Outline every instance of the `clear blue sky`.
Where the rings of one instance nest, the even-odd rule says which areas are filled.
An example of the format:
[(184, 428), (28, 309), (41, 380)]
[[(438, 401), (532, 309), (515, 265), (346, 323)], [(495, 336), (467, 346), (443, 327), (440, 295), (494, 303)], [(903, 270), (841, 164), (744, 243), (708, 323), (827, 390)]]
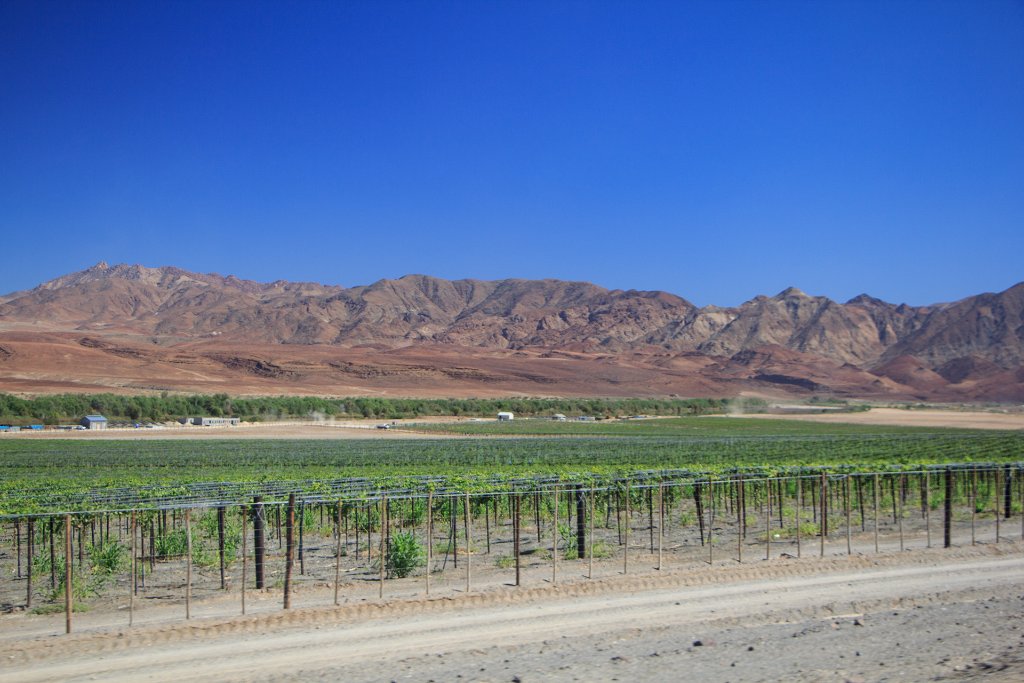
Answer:
[(0, 293), (21, 289), (101, 261), (167, 265), (258, 280), (305, 280), (350, 286), (417, 272), (448, 278), (551, 278), (585, 280), (611, 288), (662, 289), (702, 304), (732, 305), (791, 286), (840, 300), (865, 292), (893, 302), (932, 303), (1005, 288), (1024, 279), (1024, 3), (1019, 1), (909, 2), (118, 2), (3, 0), (0, 9)]

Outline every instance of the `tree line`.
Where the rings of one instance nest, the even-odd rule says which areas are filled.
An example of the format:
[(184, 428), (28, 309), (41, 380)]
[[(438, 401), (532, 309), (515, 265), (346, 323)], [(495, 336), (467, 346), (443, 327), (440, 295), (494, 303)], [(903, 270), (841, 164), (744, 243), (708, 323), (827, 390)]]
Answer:
[[(725, 412), (736, 399), (712, 398), (688, 399), (666, 398), (555, 398), (437, 399), (365, 397), (331, 398), (307, 396), (233, 397), (227, 394), (197, 395), (172, 395), (165, 392), (159, 395), (61, 394), (24, 398), (0, 393), (0, 424), (24, 425), (38, 423), (50, 425), (75, 423), (87, 414), (101, 414), (113, 421), (145, 421), (160, 422), (192, 416), (237, 417), (249, 422), (285, 419), (355, 418), (397, 419), (424, 416), (450, 416), (493, 417), (498, 411), (508, 411), (520, 416), (545, 416), (560, 413), (570, 416), (585, 415), (598, 418), (638, 414), (665, 415), (705, 415)], [(743, 399), (748, 410), (757, 407), (748, 405), (751, 399)]]

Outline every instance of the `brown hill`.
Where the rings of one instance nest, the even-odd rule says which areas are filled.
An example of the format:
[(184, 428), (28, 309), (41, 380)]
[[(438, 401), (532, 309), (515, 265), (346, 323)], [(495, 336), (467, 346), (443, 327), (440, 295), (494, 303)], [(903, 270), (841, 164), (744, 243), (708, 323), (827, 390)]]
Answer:
[(551, 280), (451, 281), (417, 275), (350, 288), (309, 283), (260, 283), (181, 269), (103, 264), (0, 298), (0, 390), (31, 392), (96, 388), (279, 393), (384, 393), (416, 395), (581, 394), (618, 395), (733, 395), (745, 392), (770, 395), (830, 395), (954, 400), (1023, 400), (1024, 283), (998, 294), (984, 294), (951, 304), (923, 307), (897, 306), (863, 295), (844, 304), (789, 288), (773, 297), (759, 296), (736, 308), (698, 307), (677, 296), (662, 292), (608, 290), (588, 283)]

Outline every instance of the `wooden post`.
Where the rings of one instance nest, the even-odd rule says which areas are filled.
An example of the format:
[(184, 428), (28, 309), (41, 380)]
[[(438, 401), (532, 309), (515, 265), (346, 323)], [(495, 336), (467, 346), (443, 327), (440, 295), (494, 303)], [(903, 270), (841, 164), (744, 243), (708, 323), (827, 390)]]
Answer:
[(21, 533), (20, 530), (20, 519), (15, 518), (14, 522), (16, 545), (16, 555), (17, 561), (16, 578), (20, 579), (22, 575)]
[(136, 535), (137, 531), (136, 526), (136, 513), (133, 509), (131, 513), (131, 524), (132, 530), (130, 548), (130, 570), (129, 593), (129, 627), (133, 626), (134, 608), (134, 596), (135, 592), (134, 587), (136, 572), (136, 564), (137, 560), (136, 551)]
[(705, 542), (705, 526), (704, 513), (701, 493), (702, 485), (698, 480), (693, 485), (693, 494), (698, 522), (701, 546), (703, 546)]
[(991, 476), (995, 479), (995, 484), (992, 489), (992, 510), (995, 514), (995, 543), (999, 543), (999, 487), (999, 469), (997, 466)]
[(925, 509), (926, 535), (926, 548), (932, 548), (931, 538), (930, 515), (930, 472), (925, 469), (923, 483), (924, 488), (923, 495), (923, 502)]
[(744, 516), (746, 483), (742, 475), (737, 475), (735, 479), (736, 495), (737, 532), (737, 559), (738, 563), (742, 563), (742, 545), (744, 534), (745, 521)]
[(521, 494), (516, 493), (514, 497), (513, 502), (514, 506), (513, 515), (513, 548), (515, 563), (515, 585), (520, 587), (521, 579), (521, 562), (520, 549), (521, 527)]
[(490, 555), (491, 551), (491, 542), (490, 519), (490, 504), (489, 506), (490, 499), (485, 496), (483, 506), (485, 514), (485, 536), (486, 540), (485, 549), (486, 547), (485, 554)]
[[(137, 568), (141, 569), (140, 573), (134, 577), (135, 591), (137, 595), (139, 588), (146, 589), (146, 546), (145, 530), (144, 532), (145, 523), (141, 522), (139, 532), (139, 560), (142, 565)], [(155, 558), (155, 544), (151, 543), (149, 547), (150, 551), (149, 555)]]
[(879, 551), (879, 473), (873, 473), (873, 499), (874, 531), (874, 544), (876, 555)]
[(714, 487), (713, 482), (709, 477), (708, 486), (708, 504), (706, 507), (708, 511), (707, 539), (708, 541), (708, 558), (709, 566), (713, 566), (713, 532), (714, 510)]
[(225, 508), (223, 505), (217, 507), (218, 543), (219, 566), (220, 572), (220, 583), (222, 591), (226, 589), (225, 570), (225, 513)]
[(65, 559), (65, 602), (66, 624), (66, 634), (70, 634), (72, 630), (72, 613), (73, 557), (71, 543), (71, 516), (67, 513), (64, 520), (65, 540), (65, 547), (64, 551)]
[(265, 511), (262, 496), (255, 496), (253, 500), (253, 520), (254, 554), (255, 586), (258, 589), (264, 589), (265, 531)]
[(242, 564), (241, 587), (241, 613), (245, 616), (246, 610), (246, 593), (247, 571), (247, 532), (248, 510), (246, 505), (241, 506), (242, 520), (242, 528), (241, 532), (242, 538)]
[(426, 594), (429, 595), (430, 591), (430, 576), (432, 568), (432, 514), (433, 508), (432, 504), (433, 490), (428, 491), (426, 517), (426, 563), (425, 574)]
[(534, 507), (536, 526), (537, 540), (538, 546), (542, 541), (540, 510), (540, 492), (536, 491), (534, 494)]
[(947, 548), (951, 547), (952, 505), (954, 489), (953, 484), (953, 473), (952, 468), (947, 467), (945, 471), (945, 490), (944, 513), (944, 547)]
[(355, 537), (355, 559), (358, 564), (361, 554), (360, 543), (359, 512), (360, 506), (358, 503), (352, 506), (353, 514), (353, 522)]
[(187, 562), (186, 567), (186, 620), (190, 619), (191, 587), (192, 563), (192, 542), (190, 518), (190, 509), (184, 510), (184, 516), (186, 535)]
[(653, 556), (655, 551), (654, 534), (655, 525), (654, 520), (654, 512), (653, 489), (649, 487), (647, 489), (648, 517), (649, 525), (650, 551)]
[(340, 565), (342, 553), (342, 530), (341, 526), (342, 518), (342, 501), (340, 498), (337, 503), (337, 512), (335, 529), (336, 535), (336, 555), (334, 585), (334, 605), (338, 607), (339, 601)]
[(767, 505), (765, 519), (765, 548), (766, 552), (765, 559), (766, 561), (770, 560), (771, 527), (772, 509), (773, 504), (772, 497), (772, 487), (770, 479), (766, 479), (767, 497)]
[(970, 498), (971, 516), (971, 544), (973, 547), (976, 543), (975, 527), (977, 504), (977, 466), (972, 467), (971, 492)]
[(283, 609), (290, 609), (291, 605), (291, 581), (293, 572), (294, 558), (294, 533), (295, 511), (295, 493), (290, 493), (288, 499), (287, 510), (285, 523), (286, 543), (285, 576), (283, 591)]
[(33, 572), (34, 548), (34, 520), (30, 518), (26, 521), (27, 527), (27, 559), (26, 568), (27, 580), (26, 603), (26, 609), (31, 608), (32, 602), (32, 592), (33, 588), (32, 584)]
[(851, 493), (850, 474), (845, 474), (845, 497), (846, 532), (847, 552), (848, 556), (852, 554), (852, 541), (851, 518)]
[[(450, 526), (450, 537), (454, 568), (458, 569), (458, 544), (457, 521), (457, 509), (456, 505), (457, 499), (457, 495), (450, 495), (449, 500)], [(442, 569), (445, 568), (443, 564)]]
[(659, 510), (658, 537), (658, 571), (661, 571), (663, 567), (663, 548), (665, 511), (664, 504), (664, 482), (659, 482), (658, 492), (659, 492), (658, 502)]
[(298, 558), (300, 571), (300, 575), (304, 575), (304, 536), (305, 502), (304, 499), (299, 501), (298, 506)]
[(904, 475), (901, 473), (899, 477), (900, 488), (900, 493), (897, 501), (894, 501), (894, 504), (898, 510), (898, 524), (900, 547), (900, 552), (904, 551), (903, 516), (903, 496), (902, 496), (904, 489)]
[(554, 488), (554, 513), (552, 531), (553, 538), (552, 561), (552, 584), (557, 585), (558, 546), (558, 512), (559, 502), (558, 497), (559, 489), (557, 485)]
[(825, 551), (825, 542), (828, 531), (827, 518), (827, 495), (828, 491), (827, 478), (827, 474), (822, 471), (821, 477), (819, 497), (820, 501), (820, 527), (819, 531), (820, 539), (820, 557), (824, 557)]
[(592, 579), (593, 570), (594, 548), (594, 523), (595, 501), (595, 490), (592, 485), (590, 492), (589, 508), (590, 506), (589, 527), (590, 537), (588, 547), (588, 579)]
[(628, 478), (625, 483), (625, 514), (624, 537), (624, 556), (623, 573), (628, 575), (628, 566), (629, 536), (631, 516), (630, 483)]
[(1014, 508), (1013, 504), (1014, 496), (1014, 470), (1010, 465), (1006, 465), (1001, 469), (1006, 473), (1006, 477), (1002, 485), (1005, 489), (1002, 495), (1002, 514), (1006, 519), (1010, 519), (1014, 513)]
[(801, 528), (802, 502), (802, 485), (803, 481), (799, 476), (795, 479), (796, 485), (795, 524), (796, 530), (797, 557), (801, 558)]
[(466, 551), (467, 555), (466, 562), (466, 593), (471, 592), (471, 559), (472, 555), (471, 544), (472, 539), (471, 532), (472, 520), (470, 506), (470, 494), (466, 492), (464, 498), (464, 513), (466, 541)]
[[(586, 552), (587, 540), (586, 511), (586, 503), (584, 497), (583, 489), (581, 484), (575, 484), (576, 517), (577, 543), (577, 559), (582, 560)], [(590, 533), (592, 543), (592, 532), (591, 535)]]
[[(56, 591), (56, 570), (55, 539), (54, 521), (53, 517), (48, 517), (48, 528), (50, 560), (50, 568), (51, 589)], [(996, 504), (997, 516), (997, 526), (998, 524), (998, 503)], [(120, 525), (119, 530), (120, 533)]]
[(378, 503), (380, 510), (379, 518), (381, 522), (378, 559), (379, 565), (378, 597), (382, 600), (384, 585), (387, 549), (385, 545), (385, 529), (388, 523), (387, 516), (387, 496), (385, 495)]

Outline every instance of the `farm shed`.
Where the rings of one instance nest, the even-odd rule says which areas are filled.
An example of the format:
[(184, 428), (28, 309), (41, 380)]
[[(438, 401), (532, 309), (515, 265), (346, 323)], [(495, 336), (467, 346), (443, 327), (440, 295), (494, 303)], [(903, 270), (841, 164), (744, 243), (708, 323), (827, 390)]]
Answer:
[(101, 415), (87, 415), (80, 421), (80, 425), (91, 430), (102, 429), (106, 429), (108, 425), (108, 419)]
[(511, 412), (497, 412), (497, 419), (500, 421), (510, 421), (514, 419), (514, 414)]

